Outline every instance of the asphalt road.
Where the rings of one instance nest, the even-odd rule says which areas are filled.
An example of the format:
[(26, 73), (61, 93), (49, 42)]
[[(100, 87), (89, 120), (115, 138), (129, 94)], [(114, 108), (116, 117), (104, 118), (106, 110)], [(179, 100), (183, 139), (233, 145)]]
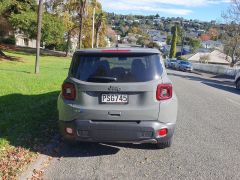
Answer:
[(236, 91), (232, 85), (230, 80), (219, 77), (214, 77), (208, 74), (200, 75), (174, 71), (169, 71), (169, 75), (173, 82), (175, 90), (179, 100), (179, 113), (177, 125), (174, 138), (173, 146), (169, 149), (157, 150), (151, 145), (101, 144), (97, 145), (91, 144), (83, 144), (76, 147), (71, 147), (64, 144), (60, 149), (60, 158), (56, 157), (52, 160), (50, 165), (46, 170), (44, 179), (85, 179), (165, 179), (204, 179), (208, 180), (213, 179), (233, 179), (240, 180), (240, 92)]

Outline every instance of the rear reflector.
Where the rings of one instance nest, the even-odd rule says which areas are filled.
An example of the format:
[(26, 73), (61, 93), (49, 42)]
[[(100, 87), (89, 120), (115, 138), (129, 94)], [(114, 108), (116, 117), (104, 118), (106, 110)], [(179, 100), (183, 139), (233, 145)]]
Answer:
[(65, 82), (62, 86), (62, 95), (64, 99), (69, 100), (75, 100), (76, 96), (76, 90), (74, 84), (66, 82), (66, 84)]
[(159, 86), (158, 84), (156, 95), (156, 99), (160, 101), (163, 100), (167, 100), (172, 98), (172, 85), (170, 84), (160, 84)]
[(102, 52), (107, 53), (123, 53), (130, 52), (130, 50), (102, 50)]
[(65, 128), (66, 133), (70, 135), (73, 135), (74, 132), (72, 128)]
[(168, 131), (165, 127), (164, 129), (160, 129), (158, 132), (158, 136), (163, 137), (167, 135)]

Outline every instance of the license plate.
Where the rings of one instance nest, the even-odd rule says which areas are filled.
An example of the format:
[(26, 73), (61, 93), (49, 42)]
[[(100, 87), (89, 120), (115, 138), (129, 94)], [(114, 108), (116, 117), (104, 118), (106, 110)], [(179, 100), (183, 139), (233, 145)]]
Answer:
[(113, 104), (127, 104), (128, 102), (128, 95), (124, 94), (102, 94), (101, 99), (101, 103), (108, 104), (106, 103)]

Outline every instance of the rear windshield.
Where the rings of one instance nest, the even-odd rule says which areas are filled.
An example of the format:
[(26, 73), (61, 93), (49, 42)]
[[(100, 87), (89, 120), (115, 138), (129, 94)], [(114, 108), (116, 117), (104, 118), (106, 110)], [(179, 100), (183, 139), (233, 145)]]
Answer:
[(90, 82), (103, 83), (112, 83), (117, 82), (115, 83), (134, 82), (145, 82), (157, 79), (161, 76), (163, 70), (161, 63), (159, 54), (149, 55), (134, 55), (136, 56), (124, 54), (118, 55), (84, 55), (74, 54), (73, 61), (71, 66), (70, 75), (73, 77), (78, 79), (82, 81)]
[(181, 61), (181, 64), (189, 65), (190, 63), (185, 61)]

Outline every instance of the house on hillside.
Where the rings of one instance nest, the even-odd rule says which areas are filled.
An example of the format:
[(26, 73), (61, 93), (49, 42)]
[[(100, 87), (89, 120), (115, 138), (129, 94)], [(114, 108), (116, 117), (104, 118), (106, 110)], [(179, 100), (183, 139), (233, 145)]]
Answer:
[(217, 49), (222, 50), (223, 48), (223, 43), (219, 41), (208, 40), (206, 41), (202, 41), (201, 46), (202, 44), (202, 47), (209, 49)]
[(166, 41), (167, 43), (167, 36), (166, 35), (162, 35), (158, 34), (160, 35), (154, 36), (150, 39), (159, 46), (162, 47), (162, 46), (166, 46), (167, 45)]
[(199, 52), (195, 54), (189, 55), (187, 55), (189, 56), (184, 58), (186, 58), (190, 61), (194, 63), (194, 62), (197, 63), (202, 62), (214, 64), (218, 64), (229, 65), (230, 60), (231, 62), (231, 57), (228, 56), (219, 50), (215, 50), (211, 52)]
[(25, 47), (36, 48), (36, 40), (32, 39), (30, 39), (25, 35), (21, 33), (16, 33), (15, 36), (16, 42), (16, 46)]

